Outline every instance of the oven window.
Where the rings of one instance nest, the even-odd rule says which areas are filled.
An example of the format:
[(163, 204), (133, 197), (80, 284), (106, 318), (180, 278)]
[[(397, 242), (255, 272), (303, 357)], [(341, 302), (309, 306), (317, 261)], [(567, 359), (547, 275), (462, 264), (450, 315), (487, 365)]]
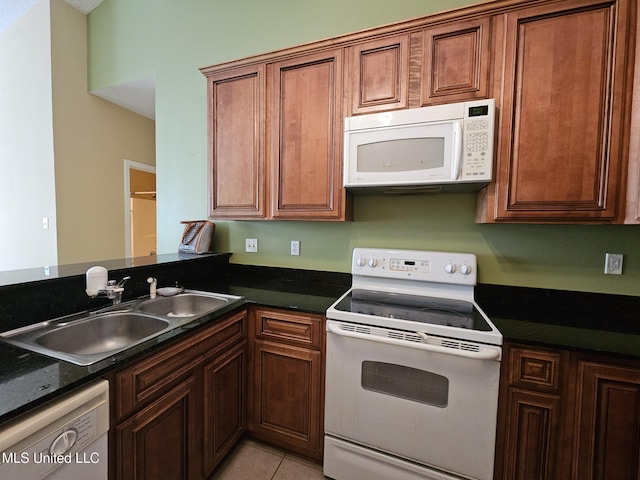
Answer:
[(400, 365), (373, 361), (362, 361), (361, 385), (364, 389), (401, 398), (442, 408), (446, 407), (448, 403), (449, 382), (446, 377), (430, 372)]

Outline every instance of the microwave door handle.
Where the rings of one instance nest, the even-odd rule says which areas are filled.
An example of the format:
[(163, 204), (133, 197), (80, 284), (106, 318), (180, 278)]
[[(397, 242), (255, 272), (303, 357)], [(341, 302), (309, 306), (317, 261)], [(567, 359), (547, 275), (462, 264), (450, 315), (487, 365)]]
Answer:
[[(342, 336), (392, 345), (412, 348), (430, 352), (438, 353), (478, 360), (500, 360), (501, 356), (500, 349), (483, 348), (478, 352), (462, 350), (434, 345), (401, 340), (385, 337), (371, 335), (342, 330), (335, 322), (327, 321), (326, 328), (329, 332)], [(425, 341), (428, 335), (416, 332)]]
[(462, 141), (463, 137), (462, 132), (462, 121), (453, 121), (453, 153), (452, 176), (452, 180), (459, 180), (461, 171), (462, 157)]

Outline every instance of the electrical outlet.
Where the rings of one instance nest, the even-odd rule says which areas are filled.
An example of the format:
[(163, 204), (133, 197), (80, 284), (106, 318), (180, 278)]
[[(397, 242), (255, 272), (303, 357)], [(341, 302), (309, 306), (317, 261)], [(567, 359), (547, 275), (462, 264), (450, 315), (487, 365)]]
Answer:
[(293, 256), (299, 256), (300, 254), (300, 241), (294, 240), (292, 242), (291, 240), (290, 250), (290, 254)]
[(258, 239), (246, 239), (246, 247), (245, 251), (254, 253), (258, 252)]
[(621, 275), (622, 273), (623, 258), (623, 254), (618, 254), (606, 253), (605, 258), (605, 265), (604, 274), (612, 274)]

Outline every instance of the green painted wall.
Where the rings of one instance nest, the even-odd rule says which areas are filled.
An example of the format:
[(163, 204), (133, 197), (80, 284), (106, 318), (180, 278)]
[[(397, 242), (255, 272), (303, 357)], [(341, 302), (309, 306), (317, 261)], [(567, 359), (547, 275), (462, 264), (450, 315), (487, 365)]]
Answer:
[[(156, 75), (156, 134), (159, 253), (175, 251), (181, 234), (180, 220), (207, 216), (206, 104), (206, 81), (197, 68), (217, 63), (423, 15), (476, 2), (465, 0), (268, 0), (200, 0), (185, 2), (170, 0), (105, 0), (89, 17), (89, 88), (102, 88)], [(351, 249), (357, 245), (459, 251), (478, 254), (480, 282), (509, 285), (640, 295), (640, 226), (474, 225), (475, 194), (453, 194), (449, 195), (406, 197), (356, 197), (353, 223), (276, 222), (217, 222), (215, 249), (235, 252), (231, 261), (239, 263), (349, 272)], [(625, 254), (623, 276), (606, 276), (602, 273), (606, 251)], [(244, 254), (244, 238), (259, 238), (259, 254)], [(289, 240), (301, 240), (301, 257), (289, 256)]]

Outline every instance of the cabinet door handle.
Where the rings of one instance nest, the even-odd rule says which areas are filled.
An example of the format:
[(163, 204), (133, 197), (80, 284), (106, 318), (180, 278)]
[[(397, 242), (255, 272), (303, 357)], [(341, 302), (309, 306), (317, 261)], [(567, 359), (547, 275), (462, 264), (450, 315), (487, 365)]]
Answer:
[[(338, 323), (328, 320), (326, 323), (326, 329), (330, 332), (341, 336), (387, 344), (395, 346), (412, 348), (430, 352), (445, 354), (477, 360), (500, 360), (501, 356), (501, 349), (498, 347), (490, 347), (482, 348), (478, 351), (470, 351), (449, 347), (445, 347), (441, 346), (396, 339), (377, 335), (372, 335), (364, 333), (359, 333), (341, 329)], [(427, 335), (420, 332), (416, 332), (423, 340), (427, 340)]]

